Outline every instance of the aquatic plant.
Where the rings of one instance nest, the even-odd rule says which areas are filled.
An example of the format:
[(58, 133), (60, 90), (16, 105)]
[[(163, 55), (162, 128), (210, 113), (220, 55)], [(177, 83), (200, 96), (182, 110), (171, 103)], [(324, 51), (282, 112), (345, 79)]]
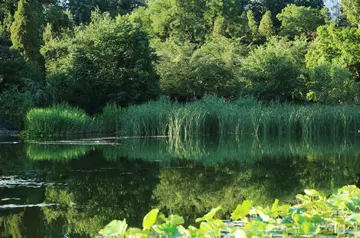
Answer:
[(313, 139), (326, 136), (333, 138), (342, 137), (357, 132), (360, 127), (360, 108), (352, 105), (298, 105), (274, 103), (270, 104), (263, 104), (251, 99), (241, 99), (231, 102), (224, 102), (222, 98), (208, 96), (202, 99), (186, 104), (176, 103), (163, 98), (157, 101), (151, 101), (141, 105), (137, 105), (121, 108), (115, 105), (106, 106), (102, 114), (91, 117), (85, 114), (82, 110), (64, 105), (57, 105), (51, 108), (41, 109), (34, 109), (29, 112), (26, 119), (26, 132), (31, 135), (44, 134), (54, 135), (58, 134), (84, 132), (113, 132), (117, 134), (129, 136), (165, 136), (181, 138), (191, 137), (199, 135), (235, 135), (250, 134), (256, 137), (266, 137), (272, 135), (280, 135), (288, 138), (301, 136), (308, 139)]
[(143, 228), (129, 228), (125, 220), (115, 220), (110, 223), (98, 233), (104, 237), (212, 237), (264, 237), (285, 236), (306, 237), (318, 235), (353, 236), (359, 236), (360, 214), (360, 189), (352, 185), (339, 188), (338, 192), (328, 197), (322, 196), (318, 191), (311, 189), (305, 189), (303, 194), (296, 195), (296, 205), (280, 204), (276, 199), (271, 207), (264, 207), (254, 206), (250, 201), (246, 200), (237, 206), (231, 215), (231, 220), (226, 221), (216, 218), (216, 214), (222, 207), (213, 208), (208, 214), (194, 221), (200, 225), (198, 227), (190, 226), (187, 228), (183, 227), (185, 222), (182, 216), (176, 215), (169, 215), (167, 218), (156, 209), (151, 210), (143, 219)]
[(25, 130), (28, 134), (35, 135), (51, 135), (89, 131), (94, 127), (94, 120), (85, 113), (82, 109), (76, 108), (64, 104), (60, 104), (54, 106), (50, 108), (39, 108), (33, 109), (29, 111), (26, 117), (25, 126)]

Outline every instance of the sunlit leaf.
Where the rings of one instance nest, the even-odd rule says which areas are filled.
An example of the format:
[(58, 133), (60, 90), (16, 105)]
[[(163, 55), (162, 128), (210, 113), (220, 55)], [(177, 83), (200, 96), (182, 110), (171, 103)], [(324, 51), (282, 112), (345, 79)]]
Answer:
[(126, 233), (126, 237), (129, 238), (147, 238), (148, 236), (148, 234), (144, 231), (140, 229), (136, 228), (129, 228)]
[(313, 197), (319, 196), (320, 195), (319, 192), (313, 189), (305, 189), (304, 191), (306, 195)]
[(290, 211), (289, 213), (291, 206), (292, 205), (285, 204), (287, 205), (282, 205), (277, 208), (278, 216), (286, 216), (290, 214)]
[(179, 225), (184, 224), (184, 218), (180, 216), (176, 215), (170, 215), (169, 218), (168, 217), (170, 223), (176, 225), (176, 226)]
[(315, 223), (326, 223), (327, 221), (323, 219), (320, 215), (315, 215), (310, 218), (310, 222)]
[(294, 214), (293, 217), (294, 222), (301, 225), (302, 224), (306, 222), (307, 220), (305, 216), (298, 214)]
[(107, 237), (116, 236), (120, 237), (124, 237), (125, 235), (126, 230), (128, 226), (126, 222), (126, 218), (122, 221), (118, 220), (114, 220), (111, 222), (101, 230), (99, 232), (100, 235)]
[(213, 208), (211, 211), (201, 218), (198, 218), (194, 221), (199, 222), (204, 221), (210, 219), (212, 219), (218, 211), (222, 209), (222, 207), (220, 206), (216, 207), (218, 208)]
[(305, 233), (317, 233), (317, 226), (314, 225), (310, 223), (306, 222), (305, 221), (302, 225), (302, 227)]
[(299, 194), (295, 197), (301, 201), (311, 201), (310, 197), (306, 195)]
[(270, 221), (270, 216), (263, 213), (264, 212), (258, 211), (258, 214), (262, 220), (262, 221), (266, 222)]
[(246, 217), (248, 215), (252, 205), (250, 201), (249, 200), (245, 200), (241, 205), (239, 204), (235, 210), (231, 215), (231, 219), (236, 220), (242, 219)]
[(238, 238), (246, 238), (247, 236), (246, 234), (243, 230), (239, 229), (238, 229), (234, 232), (233, 232), (231, 237)]
[(353, 214), (347, 218), (346, 217), (346, 221), (350, 222), (351, 223), (360, 223), (360, 214)]
[(147, 215), (146, 214), (143, 220), (143, 229), (146, 230), (150, 230), (152, 225), (155, 224), (159, 211), (159, 209), (155, 209), (151, 210)]

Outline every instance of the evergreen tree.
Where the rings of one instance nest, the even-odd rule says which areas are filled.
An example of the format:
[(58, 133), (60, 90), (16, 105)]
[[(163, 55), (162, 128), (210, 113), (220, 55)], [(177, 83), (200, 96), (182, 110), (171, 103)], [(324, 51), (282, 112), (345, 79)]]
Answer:
[(357, 25), (360, 27), (360, 0), (342, 0), (341, 3), (341, 5), (344, 11), (344, 14), (349, 22), (352, 24)]
[(15, 10), (16, 12), (17, 5), (17, 1), (15, 0), (2, 0), (4, 1), (0, 1), (0, 36), (2, 36), (4, 40), (9, 41), (10, 41), (10, 28), (13, 21), (13, 17)]
[(41, 36), (42, 20), (43, 20), (42, 15), (41, 6), (39, 2), (35, 0), (31, 1), (27, 0), (20, 0), (18, 4), (18, 8), (14, 16), (14, 21), (11, 27), (11, 40), (13, 45), (12, 47), (20, 51), (24, 56), (26, 60), (37, 62), (42, 66), (44, 61), (40, 53)]
[(248, 24), (252, 37), (256, 37), (258, 33), (258, 28), (257, 23), (256, 21), (252, 10), (248, 10), (250, 11), (247, 11), (247, 14)]
[(264, 37), (268, 38), (275, 35), (276, 34), (274, 25), (272, 19), (271, 13), (270, 11), (266, 11), (262, 18), (260, 22), (259, 28), (258, 30), (260, 35)]

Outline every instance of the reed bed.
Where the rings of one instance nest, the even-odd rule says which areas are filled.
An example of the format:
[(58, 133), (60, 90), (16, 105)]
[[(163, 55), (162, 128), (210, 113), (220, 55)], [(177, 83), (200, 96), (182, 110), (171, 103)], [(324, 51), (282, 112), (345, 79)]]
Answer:
[(90, 117), (82, 110), (78, 108), (74, 108), (67, 105), (56, 105), (50, 108), (39, 108), (30, 110), (27, 114), (25, 124), (25, 130), (28, 134), (33, 135), (58, 135), (68, 133), (74, 133), (88, 131), (93, 129), (96, 125), (94, 119)]
[(115, 105), (105, 107), (103, 113), (94, 117), (90, 117), (81, 110), (64, 105), (59, 105), (45, 109), (34, 109), (29, 112), (26, 119), (26, 131), (30, 134), (59, 134), (90, 131), (105, 132), (113, 132), (119, 135), (134, 136), (165, 136), (183, 138), (199, 135), (235, 135), (250, 134), (256, 137), (276, 136), (313, 138), (326, 137), (336, 138), (358, 132), (360, 128), (360, 107), (351, 105), (297, 105), (276, 103), (272, 104), (264, 104), (251, 99), (241, 99), (231, 102), (225, 102), (221, 99), (216, 97), (207, 97), (203, 99), (187, 104), (183, 104), (163, 99), (125, 108), (121, 108)]

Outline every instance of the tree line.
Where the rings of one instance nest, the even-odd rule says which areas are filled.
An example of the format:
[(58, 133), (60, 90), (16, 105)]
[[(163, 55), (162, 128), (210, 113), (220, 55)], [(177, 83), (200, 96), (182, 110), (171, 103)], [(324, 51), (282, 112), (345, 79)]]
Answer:
[(303, 0), (196, 0), (3, 0), (0, 3), (0, 122), (6, 122), (13, 127), (21, 128), (26, 113), (30, 108), (65, 103), (82, 108), (91, 114), (100, 112), (107, 103), (115, 103), (122, 106), (138, 104), (164, 96), (183, 101), (201, 98), (206, 95), (214, 95), (227, 98), (252, 97), (259, 100), (300, 103), (313, 102), (329, 104), (348, 103), (359, 104), (360, 50), (360, 0), (341, 0), (341, 15), (336, 19), (331, 19), (328, 9), (324, 8), (322, 0), (313, 1)]

